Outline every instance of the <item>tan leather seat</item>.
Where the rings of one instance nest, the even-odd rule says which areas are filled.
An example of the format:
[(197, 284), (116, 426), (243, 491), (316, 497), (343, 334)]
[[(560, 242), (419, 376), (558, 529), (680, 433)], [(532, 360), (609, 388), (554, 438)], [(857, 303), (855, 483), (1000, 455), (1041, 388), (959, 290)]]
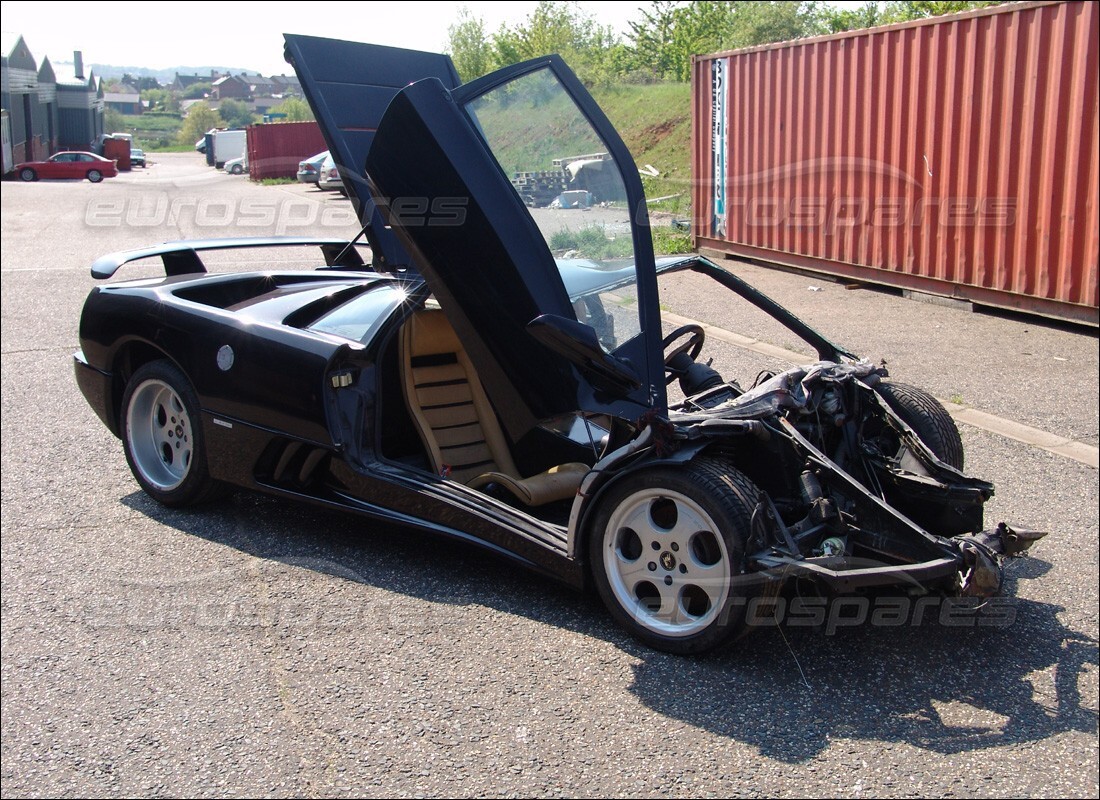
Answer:
[(401, 370), (406, 403), (436, 472), (476, 489), (495, 484), (505, 488), (525, 505), (534, 506), (574, 497), (588, 468), (584, 463), (562, 464), (532, 477), (522, 478), (516, 468), (503, 433), (474, 368), (452, 327), (441, 310), (429, 309), (418, 312), (404, 324), (401, 333)]

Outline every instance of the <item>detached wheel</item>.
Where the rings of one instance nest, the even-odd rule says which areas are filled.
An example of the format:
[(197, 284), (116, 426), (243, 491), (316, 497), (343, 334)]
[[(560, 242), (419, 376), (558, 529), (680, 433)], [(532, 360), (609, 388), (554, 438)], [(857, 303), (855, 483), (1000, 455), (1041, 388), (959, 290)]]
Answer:
[(87, 172), (86, 176), (89, 181), (93, 183), (97, 183), (103, 181), (103, 174), (98, 170), (92, 169)]
[(964, 465), (964, 449), (960, 434), (954, 421), (939, 401), (924, 390), (909, 385), (882, 380), (875, 388), (895, 413), (910, 426), (921, 440), (940, 460), (961, 471)]
[(743, 573), (744, 546), (760, 491), (743, 474), (720, 462), (703, 459), (678, 467), (653, 468), (629, 477), (612, 489), (597, 511), (589, 542), (589, 556), (596, 587), (613, 617), (640, 640), (653, 648), (679, 654), (701, 653), (719, 645), (744, 627), (744, 590), (738, 587), (737, 577)]
[(24, 182), (31, 182), (36, 181), (38, 177), (36, 171), (31, 168), (23, 168), (19, 174), (20, 180)]
[(196, 394), (184, 374), (169, 361), (156, 361), (143, 366), (134, 373), (123, 394), (123, 442), (126, 458), (132, 472), (144, 491), (164, 505), (175, 507), (199, 503), (220, 494), (222, 486), (209, 476)]

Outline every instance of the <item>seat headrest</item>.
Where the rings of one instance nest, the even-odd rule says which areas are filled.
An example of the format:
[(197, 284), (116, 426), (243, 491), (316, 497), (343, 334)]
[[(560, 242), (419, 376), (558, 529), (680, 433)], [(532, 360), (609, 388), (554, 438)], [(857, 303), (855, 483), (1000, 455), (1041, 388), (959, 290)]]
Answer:
[(439, 310), (425, 310), (417, 313), (404, 324), (409, 327), (408, 346), (409, 356), (412, 357), (461, 352), (462, 348), (456, 333), (443, 312)]

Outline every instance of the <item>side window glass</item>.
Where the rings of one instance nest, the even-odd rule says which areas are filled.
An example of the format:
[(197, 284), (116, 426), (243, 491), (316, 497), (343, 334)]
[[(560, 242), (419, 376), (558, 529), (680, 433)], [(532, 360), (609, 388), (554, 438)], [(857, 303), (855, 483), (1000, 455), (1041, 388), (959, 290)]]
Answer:
[(501, 168), (534, 219), (555, 259), (578, 320), (594, 327), (603, 346), (609, 353), (640, 333), (632, 233), (621, 169), (634, 166), (617, 164), (597, 132), (550, 68), (541, 68), (481, 94), (465, 106)]

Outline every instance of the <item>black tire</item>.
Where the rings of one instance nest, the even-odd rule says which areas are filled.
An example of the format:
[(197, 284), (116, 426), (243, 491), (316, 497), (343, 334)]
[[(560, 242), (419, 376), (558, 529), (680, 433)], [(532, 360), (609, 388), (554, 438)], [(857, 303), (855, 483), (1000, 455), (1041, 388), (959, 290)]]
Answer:
[(97, 183), (103, 181), (103, 175), (101, 171), (94, 169), (87, 171), (86, 177), (89, 181), (93, 183)]
[(208, 472), (204, 438), (197, 395), (182, 371), (169, 361), (161, 360), (142, 365), (132, 376), (123, 394), (121, 420), (123, 446), (128, 465), (142, 489), (160, 503), (172, 507), (181, 507), (208, 501), (225, 493), (225, 485), (212, 479)]
[(243, 174), (243, 166), (239, 165), (234, 165), (231, 169), (231, 174), (238, 175)]
[(744, 545), (750, 534), (751, 519), (760, 491), (746, 476), (724, 463), (701, 458), (681, 466), (665, 466), (646, 469), (620, 480), (599, 503), (590, 530), (588, 553), (595, 586), (614, 619), (638, 639), (656, 649), (677, 654), (695, 654), (715, 648), (744, 628), (746, 591), (737, 582), (744, 569)]
[(964, 467), (964, 448), (956, 423), (937, 399), (923, 390), (909, 385), (883, 380), (875, 387), (894, 412), (911, 427), (924, 444), (943, 462), (959, 470)]
[(32, 182), (38, 179), (37, 172), (33, 169), (28, 167), (21, 170), (19, 174), (20, 180), (24, 182)]

